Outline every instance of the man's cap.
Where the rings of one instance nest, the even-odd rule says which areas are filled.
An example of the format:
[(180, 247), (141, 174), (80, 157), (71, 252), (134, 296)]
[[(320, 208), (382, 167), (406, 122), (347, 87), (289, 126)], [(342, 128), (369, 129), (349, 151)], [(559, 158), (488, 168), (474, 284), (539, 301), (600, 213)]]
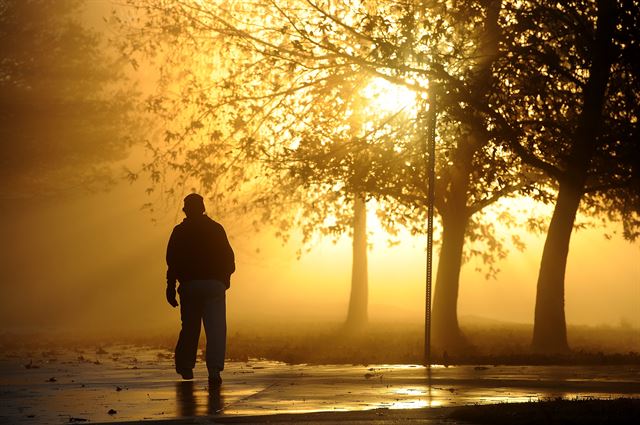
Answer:
[(202, 196), (196, 193), (191, 193), (184, 198), (184, 205), (183, 210), (188, 211), (186, 210), (192, 211), (205, 212), (204, 200)]

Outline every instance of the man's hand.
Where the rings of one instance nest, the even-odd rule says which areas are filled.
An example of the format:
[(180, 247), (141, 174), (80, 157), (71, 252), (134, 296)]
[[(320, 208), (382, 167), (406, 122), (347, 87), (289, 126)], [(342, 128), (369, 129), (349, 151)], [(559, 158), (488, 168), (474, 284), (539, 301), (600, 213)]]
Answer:
[(179, 305), (176, 298), (176, 291), (175, 287), (169, 286), (167, 286), (166, 291), (166, 297), (167, 301), (171, 306), (175, 308)]

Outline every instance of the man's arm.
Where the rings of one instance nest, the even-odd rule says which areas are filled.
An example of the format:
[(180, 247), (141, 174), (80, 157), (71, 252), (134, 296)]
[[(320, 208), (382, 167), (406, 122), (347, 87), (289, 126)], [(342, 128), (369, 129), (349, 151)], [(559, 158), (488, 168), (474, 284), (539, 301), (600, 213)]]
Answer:
[(224, 282), (228, 289), (230, 286), (230, 277), (234, 272), (236, 268), (235, 265), (235, 256), (232, 248), (228, 240), (225, 230), (221, 225), (223, 239), (221, 257), (221, 261), (223, 272), (226, 278), (225, 282)]
[(177, 307), (178, 303), (176, 297), (176, 288), (177, 276), (176, 271), (177, 261), (176, 232), (174, 227), (167, 246), (166, 258), (167, 268), (166, 279), (167, 283), (166, 290), (166, 298), (168, 303), (173, 307)]

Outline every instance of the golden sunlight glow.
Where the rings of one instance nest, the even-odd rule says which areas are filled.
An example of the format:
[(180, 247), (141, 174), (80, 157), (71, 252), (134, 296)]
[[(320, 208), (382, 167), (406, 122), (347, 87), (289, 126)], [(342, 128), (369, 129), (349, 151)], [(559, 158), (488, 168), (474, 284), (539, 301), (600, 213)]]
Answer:
[(376, 77), (364, 88), (363, 93), (364, 97), (369, 100), (370, 107), (376, 110), (390, 112), (394, 113), (407, 108), (412, 108), (416, 103), (417, 98), (416, 93), (405, 86), (395, 84), (381, 77)]

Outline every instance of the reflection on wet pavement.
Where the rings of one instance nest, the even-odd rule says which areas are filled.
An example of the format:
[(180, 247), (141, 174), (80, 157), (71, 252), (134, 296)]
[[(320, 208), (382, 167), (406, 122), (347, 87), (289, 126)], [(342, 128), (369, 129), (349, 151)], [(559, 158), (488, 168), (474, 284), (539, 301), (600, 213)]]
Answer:
[(183, 417), (210, 415), (215, 415), (222, 412), (224, 404), (224, 397), (220, 387), (210, 387), (205, 390), (197, 391), (195, 381), (177, 381), (175, 385), (176, 392), (175, 396), (176, 404), (176, 416)]
[(218, 389), (208, 387), (205, 367), (199, 363), (194, 381), (181, 381), (173, 370), (171, 353), (163, 350), (129, 346), (115, 346), (91, 351), (65, 350), (36, 353), (4, 353), (0, 361), (0, 376), (2, 403), (0, 410), (0, 423), (63, 423), (71, 420), (116, 421), (171, 418), (222, 414), (236, 415), (372, 409), (377, 408), (402, 409), (459, 405), (475, 403), (515, 402), (554, 398), (640, 396), (640, 366), (483, 366), (435, 367), (429, 372), (421, 366), (403, 365), (356, 366), (346, 365), (292, 365), (262, 360), (243, 362), (229, 362), (223, 376), (224, 384)]

